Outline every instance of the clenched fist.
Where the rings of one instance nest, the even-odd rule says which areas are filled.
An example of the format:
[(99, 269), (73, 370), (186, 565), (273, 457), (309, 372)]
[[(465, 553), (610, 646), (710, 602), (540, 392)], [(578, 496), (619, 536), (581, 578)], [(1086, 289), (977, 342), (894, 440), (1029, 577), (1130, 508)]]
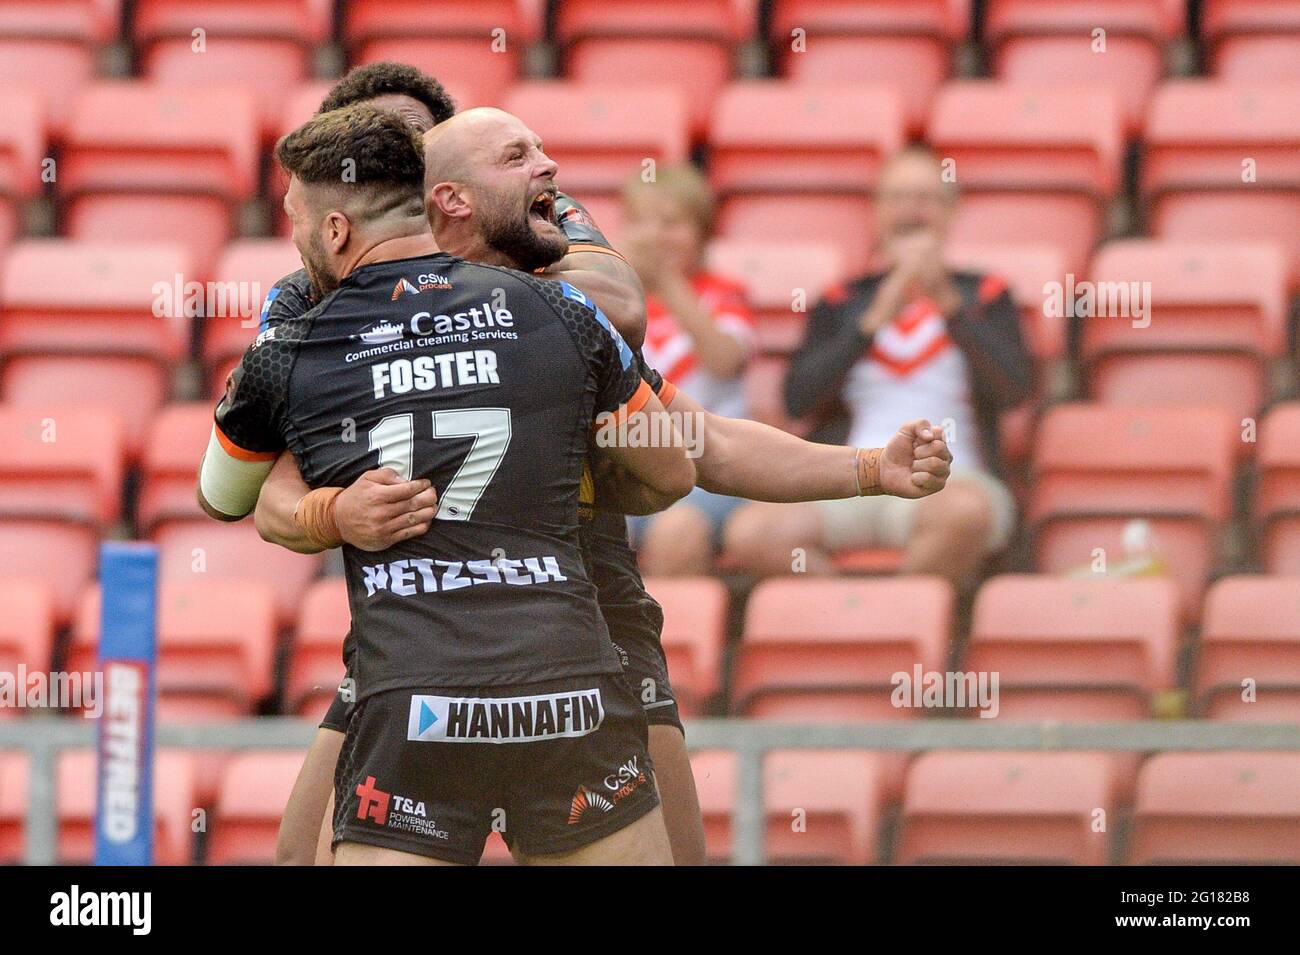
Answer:
[(927, 420), (919, 419), (902, 425), (886, 445), (880, 459), (880, 484), (883, 492), (901, 498), (916, 499), (935, 493), (944, 487), (950, 472), (952, 457), (940, 430), (933, 428)]

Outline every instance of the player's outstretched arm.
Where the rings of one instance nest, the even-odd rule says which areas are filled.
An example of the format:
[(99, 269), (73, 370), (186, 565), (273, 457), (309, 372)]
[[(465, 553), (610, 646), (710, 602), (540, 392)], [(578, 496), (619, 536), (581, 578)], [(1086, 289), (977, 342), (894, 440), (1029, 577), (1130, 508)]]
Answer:
[(262, 539), (299, 553), (318, 553), (346, 542), (365, 551), (378, 551), (427, 532), (437, 509), (437, 493), (428, 480), (403, 481), (390, 467), (367, 471), (349, 487), (310, 489), (304, 482), (293, 454), (281, 454), (262, 486), (255, 510), (255, 523)]
[(713, 415), (678, 389), (667, 407), (671, 415), (702, 414), (703, 432), (696, 464), (698, 485), (711, 492), (767, 502), (784, 503), (847, 498), (867, 492), (910, 498), (922, 497), (942, 489), (949, 474), (952, 457), (940, 430), (932, 428), (928, 421), (918, 420), (904, 424), (872, 463), (875, 474), (878, 470), (879, 488), (860, 486), (860, 456), (873, 450), (813, 443), (762, 423)]

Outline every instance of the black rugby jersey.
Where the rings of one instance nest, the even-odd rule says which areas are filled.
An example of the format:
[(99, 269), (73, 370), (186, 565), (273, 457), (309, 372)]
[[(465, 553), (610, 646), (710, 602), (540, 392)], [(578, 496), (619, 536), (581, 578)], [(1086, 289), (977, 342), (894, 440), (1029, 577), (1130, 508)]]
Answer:
[(405, 479), (428, 477), (440, 493), (437, 519), (428, 534), (374, 554), (343, 546), (356, 641), (359, 698), (389, 689), (427, 685), (477, 685), (523, 683), (620, 669), (579, 554), (577, 519), (579, 483), (592, 422), (600, 412), (639, 407), (650, 395), (631, 351), (588, 297), (571, 286), (440, 254), (363, 266), (307, 313), (272, 324), (248, 350), (215, 414), (218, 428), (231, 447), (253, 454), (292, 450), (309, 486), (347, 486), (372, 467), (391, 466)]

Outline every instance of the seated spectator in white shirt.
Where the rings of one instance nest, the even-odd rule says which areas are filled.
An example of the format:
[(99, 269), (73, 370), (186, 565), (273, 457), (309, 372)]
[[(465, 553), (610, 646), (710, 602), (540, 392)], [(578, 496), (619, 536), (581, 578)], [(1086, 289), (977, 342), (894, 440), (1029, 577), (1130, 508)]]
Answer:
[(925, 147), (909, 147), (891, 159), (882, 171), (876, 199), (879, 246), (877, 269), (826, 294), (811, 314), (804, 339), (787, 372), (784, 396), (788, 413), (797, 418), (821, 413), (829, 426), (813, 438), (873, 448), (886, 444), (900, 420), (925, 418), (944, 428), (953, 456), (951, 477), (942, 491), (919, 501), (880, 496), (807, 504), (746, 504), (734, 512), (725, 531), (726, 550), (748, 571), (759, 575), (833, 572), (835, 552), (866, 548), (903, 549), (903, 572), (943, 575), (960, 590), (972, 586), (985, 559), (1006, 546), (1015, 526), (1015, 503), (999, 475), (998, 422), (1001, 412), (1024, 401), (1032, 392), (1032, 362), (1021, 340), (1018, 314), (1004, 282), (994, 276), (945, 269), (942, 246), (957, 202), (956, 187), (943, 179), (941, 162)]

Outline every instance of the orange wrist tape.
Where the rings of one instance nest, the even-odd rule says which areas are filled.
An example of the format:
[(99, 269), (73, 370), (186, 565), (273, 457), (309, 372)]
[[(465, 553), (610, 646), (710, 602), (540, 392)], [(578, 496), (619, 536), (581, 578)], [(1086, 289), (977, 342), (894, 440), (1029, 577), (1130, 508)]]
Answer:
[(856, 457), (858, 494), (862, 496), (880, 495), (884, 493), (881, 485), (880, 468), (880, 459), (883, 453), (884, 448), (874, 448), (866, 449), (858, 448)]
[(295, 522), (316, 546), (328, 549), (340, 546), (343, 541), (335, 522), (334, 511), (337, 496), (342, 492), (342, 488), (319, 488), (309, 492), (300, 499), (295, 509), (294, 516)]

